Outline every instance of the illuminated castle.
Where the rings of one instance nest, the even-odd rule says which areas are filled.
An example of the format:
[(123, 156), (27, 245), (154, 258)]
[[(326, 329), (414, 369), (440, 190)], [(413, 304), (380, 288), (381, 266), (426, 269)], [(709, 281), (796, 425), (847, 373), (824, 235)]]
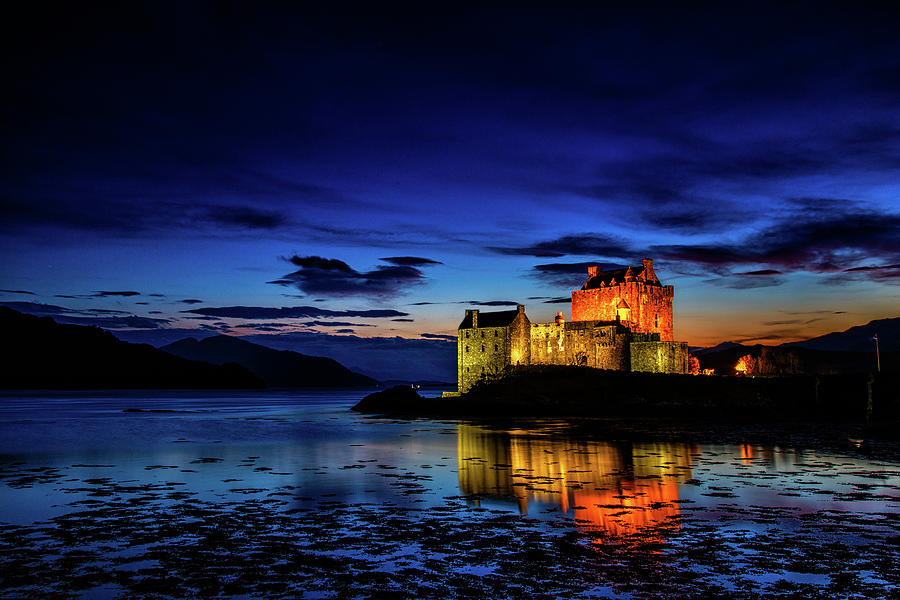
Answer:
[(687, 344), (673, 340), (673, 286), (662, 286), (654, 271), (652, 259), (643, 259), (642, 265), (604, 272), (599, 266), (588, 267), (588, 278), (579, 290), (572, 291), (572, 321), (567, 323), (560, 311), (552, 323), (531, 323), (525, 313), (525, 306), (519, 305), (516, 310), (485, 313), (468, 309), (458, 329), (458, 392), (467, 392), (476, 382), (498, 377), (512, 365), (575, 365), (603, 369), (671, 373), (686, 373), (688, 357)]

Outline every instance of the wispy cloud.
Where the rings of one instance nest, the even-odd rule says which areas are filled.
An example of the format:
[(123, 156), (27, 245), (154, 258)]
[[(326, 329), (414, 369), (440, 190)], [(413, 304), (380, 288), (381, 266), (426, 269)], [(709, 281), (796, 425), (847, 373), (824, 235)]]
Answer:
[(284, 307), (279, 308), (267, 307), (239, 306), (231, 306), (227, 307), (207, 307), (181, 311), (185, 313), (189, 313), (226, 318), (265, 319), (325, 318), (338, 317), (375, 318), (404, 317), (409, 313), (389, 309), (345, 310), (331, 310), (310, 306)]

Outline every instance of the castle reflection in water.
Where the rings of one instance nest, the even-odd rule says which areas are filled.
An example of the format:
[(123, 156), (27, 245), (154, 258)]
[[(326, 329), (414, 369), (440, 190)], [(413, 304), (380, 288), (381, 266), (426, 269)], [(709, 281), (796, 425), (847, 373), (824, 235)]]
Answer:
[(691, 455), (700, 451), (697, 446), (688, 444), (593, 441), (545, 436), (522, 430), (493, 431), (479, 426), (458, 425), (458, 468), (460, 489), (465, 495), (514, 500), (522, 514), (528, 514), (530, 504), (555, 505), (567, 514), (571, 509), (578, 525), (603, 531), (608, 535), (650, 534), (650, 529), (676, 521), (679, 514), (679, 483), (692, 478)]

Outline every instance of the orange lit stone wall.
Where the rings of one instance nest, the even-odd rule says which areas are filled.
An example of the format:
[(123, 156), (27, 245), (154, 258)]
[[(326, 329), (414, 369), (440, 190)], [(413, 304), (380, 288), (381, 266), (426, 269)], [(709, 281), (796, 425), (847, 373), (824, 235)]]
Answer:
[(662, 341), (674, 341), (673, 312), (673, 304), (674, 290), (673, 286), (662, 286), (647, 284), (637, 281), (633, 281), (610, 286), (584, 290), (576, 290), (571, 292), (573, 321), (587, 321), (594, 320), (615, 321), (617, 317), (617, 307), (622, 299), (630, 306), (629, 319), (622, 323), (637, 333), (659, 333)]

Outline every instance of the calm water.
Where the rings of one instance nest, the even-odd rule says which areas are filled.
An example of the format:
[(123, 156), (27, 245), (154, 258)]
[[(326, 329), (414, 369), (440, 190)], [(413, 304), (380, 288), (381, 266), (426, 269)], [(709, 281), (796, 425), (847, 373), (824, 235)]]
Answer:
[(690, 443), (591, 436), (573, 436), (562, 422), (537, 421), (511, 429), (452, 421), (374, 419), (349, 412), (361, 391), (274, 391), (256, 393), (124, 392), (38, 394), (6, 392), (0, 398), (0, 520), (2, 524), (0, 594), (4, 597), (303, 597), (368, 597), (371, 593), (399, 597), (728, 597), (896, 597), (900, 583), (900, 464), (816, 446)]

